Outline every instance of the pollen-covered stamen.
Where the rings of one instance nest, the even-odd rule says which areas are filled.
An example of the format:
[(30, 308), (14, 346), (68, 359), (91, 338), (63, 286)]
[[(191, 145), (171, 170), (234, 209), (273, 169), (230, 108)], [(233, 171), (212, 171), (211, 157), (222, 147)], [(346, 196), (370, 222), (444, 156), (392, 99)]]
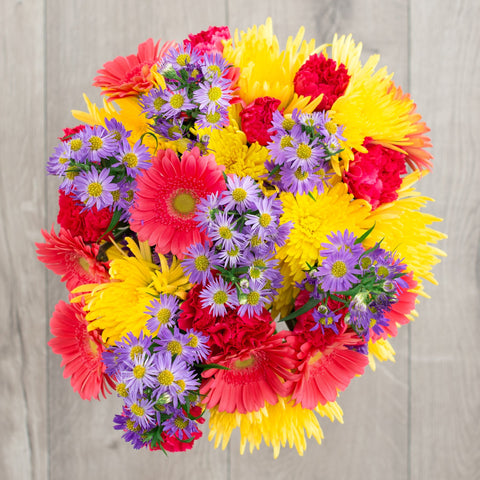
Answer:
[(186, 428), (188, 425), (188, 420), (185, 420), (180, 417), (176, 417), (174, 421), (175, 426), (178, 428), (182, 430)]
[(227, 240), (231, 239), (233, 235), (230, 228), (226, 226), (223, 226), (219, 228), (218, 232), (221, 238)]
[(127, 387), (125, 383), (120, 383), (116, 385), (116, 391), (118, 395), (124, 398), (128, 396), (129, 392)]
[(169, 102), (171, 106), (175, 109), (180, 109), (183, 105), (185, 101), (185, 100), (182, 94), (175, 94), (170, 98)]
[(214, 86), (210, 88), (207, 95), (209, 100), (213, 102), (217, 102), (222, 96), (222, 90), (221, 88), (217, 86)]
[(253, 291), (247, 294), (247, 303), (250, 305), (254, 306), (258, 304), (260, 300), (260, 295), (258, 292), (254, 291)]
[(334, 134), (336, 133), (338, 128), (336, 124), (332, 121), (331, 120), (325, 123), (325, 127), (328, 133), (333, 135)]
[(199, 343), (199, 340), (197, 336), (193, 334), (189, 334), (189, 339), (190, 337), (189, 343), (188, 341), (187, 345), (194, 348), (197, 348)]
[(297, 169), (294, 174), (295, 178), (296, 178), (301, 181), (305, 180), (309, 177), (309, 173), (307, 171), (303, 171), (301, 168), (297, 168)]
[(153, 102), (154, 109), (155, 108), (158, 112), (167, 102), (163, 98), (159, 97), (157, 97)]
[(91, 150), (95, 150), (94, 151), (101, 149), (103, 146), (103, 141), (100, 137), (96, 136), (92, 136), (89, 140)]
[(221, 114), (218, 112), (213, 112), (211, 113), (207, 113), (205, 119), (206, 117), (207, 122), (211, 124), (215, 124), (219, 122), (221, 118)]
[(267, 213), (263, 213), (260, 217), (259, 222), (260, 225), (264, 228), (268, 227), (270, 224), (272, 220), (271, 216)]
[(179, 55), (178, 56), (176, 60), (176, 61), (178, 65), (184, 67), (190, 63), (191, 61), (191, 57), (188, 53), (184, 53)]
[(214, 303), (218, 305), (222, 305), (226, 303), (228, 300), (228, 296), (226, 292), (221, 290), (222, 291), (218, 291), (214, 294), (212, 300), (213, 298)]
[(126, 154), (125, 154), (122, 159), (122, 162), (127, 165), (127, 167), (131, 168), (135, 168), (138, 164), (138, 159), (137, 155), (131, 152)]
[(140, 379), (144, 377), (146, 372), (146, 368), (142, 365), (136, 365), (133, 369), (133, 376), (138, 379)]
[(167, 346), (167, 350), (173, 355), (179, 355), (182, 353), (183, 349), (182, 344), (179, 342), (175, 340), (171, 340), (173, 341), (168, 342)]
[(130, 357), (132, 360), (136, 357), (135, 356), (143, 354), (144, 350), (144, 348), (140, 345), (135, 345), (137, 346), (133, 346), (130, 351)]
[(103, 188), (100, 182), (93, 182), (89, 184), (87, 189), (88, 193), (91, 197), (93, 197), (97, 198), (101, 196), (103, 191)]
[(207, 257), (208, 256), (202, 255), (197, 256), (194, 261), (195, 269), (198, 271), (206, 271), (210, 268), (210, 263)]
[(158, 382), (162, 385), (167, 386), (171, 385), (174, 381), (174, 376), (172, 372), (168, 370), (163, 370), (158, 374), (157, 378)]
[(290, 131), (295, 125), (295, 121), (291, 118), (285, 118), (282, 122), (282, 126), (286, 131)]
[(70, 143), (71, 150), (74, 151), (78, 151), (82, 148), (83, 144), (82, 140), (80, 139), (73, 139)]
[(170, 309), (166, 308), (160, 308), (156, 316), (158, 320), (161, 325), (165, 325), (166, 324), (170, 321), (171, 317), (171, 313)]
[(285, 149), (287, 147), (291, 147), (293, 144), (293, 137), (289, 135), (286, 135), (282, 137), (280, 141), (280, 145), (281, 149)]
[(232, 192), (232, 198), (237, 202), (241, 202), (245, 200), (247, 196), (247, 192), (242, 188), (235, 188)]
[(299, 159), (306, 160), (310, 158), (312, 154), (312, 149), (309, 145), (304, 143), (300, 143), (296, 149), (296, 153)]
[(145, 412), (144, 408), (135, 403), (130, 406), (130, 411), (136, 416), (140, 417), (144, 416)]
[(337, 261), (333, 263), (331, 270), (332, 275), (337, 278), (340, 278), (346, 275), (347, 271), (347, 267), (345, 263), (345, 262), (338, 260)]

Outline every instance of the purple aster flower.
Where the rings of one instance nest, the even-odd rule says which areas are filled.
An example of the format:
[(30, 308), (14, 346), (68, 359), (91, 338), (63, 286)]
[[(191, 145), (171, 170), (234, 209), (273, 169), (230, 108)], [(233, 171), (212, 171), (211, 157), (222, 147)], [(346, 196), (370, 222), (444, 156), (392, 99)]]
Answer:
[(172, 398), (177, 397), (177, 393), (181, 390), (181, 386), (177, 382), (183, 378), (187, 369), (187, 364), (179, 358), (172, 359), (172, 355), (168, 352), (157, 352), (154, 356), (156, 366), (158, 371), (157, 378), (157, 383), (152, 392), (152, 398), (158, 399), (164, 394), (168, 394)]
[(339, 333), (337, 323), (342, 317), (342, 314), (336, 314), (328, 308), (328, 306), (324, 304), (319, 304), (313, 311), (313, 320), (318, 323), (310, 330), (315, 331), (320, 327), (323, 335), (326, 328), (333, 330), (337, 334)]
[(142, 395), (145, 387), (153, 388), (155, 385), (158, 372), (152, 358), (148, 352), (141, 355), (136, 355), (133, 360), (131, 360), (124, 364), (124, 368), (121, 376), (131, 397)]
[(213, 279), (212, 271), (211, 270), (213, 266), (219, 264), (219, 256), (209, 246), (207, 241), (203, 244), (198, 243), (189, 247), (185, 257), (182, 261), (182, 266), (185, 272), (190, 275), (190, 282), (197, 283), (204, 285), (209, 281)]
[(315, 168), (323, 158), (323, 149), (316, 138), (310, 138), (310, 136), (302, 132), (295, 140), (292, 146), (285, 147), (285, 162), (290, 165), (292, 169), (296, 169), (300, 167), (303, 171), (313, 172)]
[(229, 125), (228, 109), (223, 108), (217, 108), (210, 111), (202, 112), (197, 116), (196, 123), (196, 128), (209, 128), (220, 129)]
[(144, 429), (152, 428), (155, 424), (155, 413), (154, 402), (145, 398), (135, 399), (127, 397), (125, 400), (125, 404), (129, 410), (131, 418), (135, 423), (138, 426)]
[(194, 352), (194, 361), (199, 362), (207, 360), (210, 354), (210, 349), (208, 345), (209, 337), (200, 332), (193, 329), (188, 329), (186, 332), (186, 336), (188, 340), (187, 345), (193, 348)]
[(147, 322), (147, 327), (153, 334), (160, 328), (162, 331), (166, 327), (170, 327), (174, 325), (179, 311), (179, 302), (177, 297), (173, 295), (161, 294), (158, 299), (153, 299), (145, 312), (152, 317)]
[(204, 55), (202, 62), (201, 68), (203, 75), (206, 80), (211, 80), (222, 77), (223, 75), (228, 69), (230, 65), (219, 52), (212, 54), (208, 54)]
[(81, 172), (74, 180), (74, 186), (76, 190), (76, 198), (85, 204), (85, 209), (89, 209), (95, 205), (98, 210), (102, 209), (109, 206), (113, 203), (111, 192), (117, 190), (117, 185), (113, 181), (114, 177), (110, 173), (110, 169), (102, 169), (99, 173), (96, 168), (92, 166), (90, 172)]
[(171, 403), (175, 408), (185, 403), (185, 402), (191, 393), (197, 391), (200, 385), (200, 379), (192, 369), (186, 368), (183, 373), (183, 377), (175, 381), (179, 387), (179, 389), (176, 393), (176, 395), (171, 398)]
[(49, 157), (46, 168), (48, 174), (53, 175), (61, 176), (65, 174), (70, 165), (71, 153), (71, 149), (69, 143), (62, 142), (62, 143), (56, 146), (55, 150), (53, 155)]
[(210, 307), (210, 312), (215, 316), (224, 316), (226, 313), (226, 308), (237, 306), (238, 304), (234, 287), (230, 284), (226, 283), (220, 276), (209, 283), (202, 291), (199, 296), (203, 308)]
[(247, 214), (245, 225), (252, 227), (252, 232), (256, 234), (259, 238), (264, 239), (269, 235), (275, 235), (275, 230), (278, 224), (278, 205), (275, 204), (275, 196), (261, 198), (255, 201), (255, 204), (258, 214)]
[(140, 172), (140, 169), (147, 169), (151, 166), (150, 158), (150, 154), (147, 147), (141, 143), (139, 139), (132, 148), (128, 140), (124, 139), (119, 145), (118, 153), (116, 156), (117, 162), (112, 165), (113, 167), (123, 165), (126, 169), (127, 175), (134, 177)]
[(195, 109), (196, 107), (190, 100), (188, 96), (188, 91), (184, 88), (173, 91), (167, 90), (162, 91), (162, 97), (165, 101), (165, 103), (161, 108), (160, 114), (168, 119), (178, 117), (181, 113), (186, 111)]
[(159, 88), (153, 88), (147, 93), (143, 94), (140, 100), (140, 105), (142, 106), (142, 110), (146, 115), (147, 118), (152, 118), (161, 115), (161, 109), (167, 101), (162, 97), (163, 89)]
[(360, 270), (356, 268), (356, 259), (350, 252), (340, 251), (332, 254), (325, 258), (322, 264), (317, 269), (317, 275), (321, 277), (322, 290), (327, 291), (338, 292), (347, 290), (354, 284), (358, 283), (358, 280), (355, 274), (361, 274)]
[(275, 165), (282, 165), (286, 158), (286, 148), (293, 148), (295, 144), (299, 141), (303, 133), (299, 125), (295, 125), (291, 130), (287, 131), (278, 130), (277, 134), (271, 137), (271, 142), (267, 145), (270, 155), (273, 160)]
[(192, 437), (193, 433), (199, 431), (195, 421), (190, 420), (179, 408), (176, 413), (162, 423), (165, 433), (172, 436), (176, 436), (182, 440), (186, 440)]
[(143, 330), (137, 338), (132, 332), (128, 332), (127, 336), (124, 336), (121, 341), (117, 341), (115, 346), (114, 351), (118, 358), (119, 362), (127, 362), (133, 360), (137, 356), (142, 355), (147, 352), (149, 348), (152, 344), (152, 337), (144, 335)]
[(241, 316), (246, 314), (249, 318), (256, 314), (260, 313), (265, 305), (269, 300), (266, 294), (265, 285), (265, 281), (257, 280), (251, 280), (246, 289), (242, 289), (242, 292), (239, 296), (239, 302), (240, 306), (237, 313)]
[(183, 125), (184, 119), (182, 118), (175, 118), (165, 119), (162, 117), (156, 117), (155, 123), (153, 127), (154, 131), (166, 139), (175, 141), (181, 139), (185, 134)]
[(154, 352), (169, 352), (172, 358), (177, 358), (187, 363), (191, 363), (194, 361), (195, 355), (194, 349), (188, 345), (190, 338), (186, 335), (181, 333), (176, 326), (173, 331), (167, 328), (161, 329), (158, 334), (158, 338), (154, 339), (154, 343), (159, 346), (154, 347)]
[(232, 97), (230, 88), (231, 82), (230, 80), (222, 78), (215, 78), (210, 82), (201, 82), (198, 89), (194, 92), (193, 97), (194, 101), (199, 105), (199, 109), (203, 112), (207, 111), (209, 113), (220, 108), (228, 109), (230, 100)]
[(313, 191), (316, 186), (319, 194), (323, 192), (323, 184), (320, 177), (318, 177), (315, 173), (304, 170), (300, 167), (294, 169), (289, 165), (285, 164), (280, 171), (282, 178), (283, 190), (295, 194), (304, 194)]
[(225, 249), (221, 250), (218, 254), (219, 263), (221, 267), (226, 269), (231, 268), (235, 268), (239, 262), (243, 257), (243, 252), (244, 250), (237, 245), (235, 245), (229, 250)]
[(112, 210), (119, 210), (121, 213), (120, 220), (127, 222), (131, 215), (129, 211), (133, 203), (134, 194), (136, 182), (129, 177), (125, 177), (116, 184), (117, 189), (111, 192), (112, 197), (113, 201), (111, 206)]
[(123, 124), (115, 119), (109, 119), (105, 118), (105, 125), (112, 138), (117, 142), (117, 144), (121, 143), (125, 139), (131, 136), (132, 131), (127, 131)]
[(82, 130), (71, 137), (67, 144), (70, 149), (71, 158), (80, 163), (86, 163), (89, 148)]
[(200, 62), (201, 56), (199, 52), (189, 44), (185, 46), (179, 45), (171, 48), (162, 60), (162, 68), (168, 66), (172, 68), (177, 71), (190, 66), (191, 67)]
[(208, 235), (213, 242), (220, 248), (229, 250), (236, 246), (241, 247), (245, 240), (244, 235), (237, 231), (234, 224), (235, 220), (225, 212), (219, 212), (216, 216), (214, 223), (209, 226)]
[(100, 163), (101, 159), (113, 156), (116, 150), (117, 142), (111, 134), (103, 127), (98, 125), (93, 127), (93, 129), (85, 129), (82, 131), (84, 143), (87, 145), (87, 157), (91, 162)]
[(132, 420), (131, 415), (128, 409), (124, 405), (122, 414), (114, 416), (114, 430), (121, 430), (125, 433), (121, 436), (125, 441), (131, 443), (135, 449), (139, 449), (146, 445), (145, 444), (141, 436), (144, 430), (143, 428), (136, 424), (135, 420)]
[(224, 205), (225, 210), (235, 210), (240, 213), (244, 213), (247, 209), (255, 208), (255, 202), (258, 198), (261, 192), (255, 181), (250, 176), (240, 177), (236, 175), (232, 175), (227, 178), (227, 190), (223, 192), (219, 202), (220, 205)]
[(219, 212), (218, 208), (219, 206), (218, 193), (207, 195), (207, 198), (202, 198), (197, 206), (196, 212), (197, 212), (194, 218), (198, 225), (200, 230), (204, 231), (208, 231), (214, 224), (216, 216)]
[(319, 252), (321, 256), (325, 257), (326, 256), (335, 253), (339, 251), (347, 251), (351, 253), (354, 257), (357, 257), (356, 262), (357, 264), (360, 256), (364, 253), (364, 249), (361, 243), (355, 244), (357, 237), (351, 232), (346, 229), (343, 233), (339, 231), (326, 236), (329, 243), (322, 243), (321, 246), (325, 248)]
[(369, 308), (369, 294), (366, 292), (361, 292), (356, 294), (350, 303), (349, 309), (349, 313), (346, 315), (345, 320), (346, 322), (362, 332), (368, 331), (370, 326), (370, 322), (372, 317), (371, 312)]
[(115, 376), (118, 371), (119, 365), (119, 357), (117, 353), (117, 349), (112, 350), (107, 350), (102, 353), (102, 360), (106, 367), (105, 373), (110, 376)]

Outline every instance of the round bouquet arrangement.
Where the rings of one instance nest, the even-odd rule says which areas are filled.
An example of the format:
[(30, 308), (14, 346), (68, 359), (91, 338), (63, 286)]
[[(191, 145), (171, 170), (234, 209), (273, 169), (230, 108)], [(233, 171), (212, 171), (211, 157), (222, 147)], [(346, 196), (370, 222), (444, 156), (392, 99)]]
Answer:
[(370, 364), (395, 358), (389, 339), (415, 315), (417, 296), (425, 296), (423, 281), (435, 282), (431, 269), (444, 253), (433, 245), (445, 236), (429, 226), (439, 219), (421, 211), (428, 201), (414, 186), (432, 168), (428, 130), (409, 95), (396, 86), (385, 68), (377, 69), (377, 54), (361, 63), (361, 45), (342, 35), (323, 45), (305, 41), (303, 29), (281, 51), (269, 18), (265, 24), (231, 36), (228, 27), (211, 27), (178, 43), (146, 41), (138, 46), (138, 53), (108, 61), (93, 82), (106, 97), (100, 109), (87, 98), (87, 112), (72, 112), (81, 124), (65, 130), (47, 165), (48, 174), (60, 177), (58, 231), (43, 232), (44, 242), (37, 244), (38, 258), (67, 284), (69, 302), (59, 301), (51, 318), (51, 350), (61, 356), (65, 375), (82, 398), (90, 399), (115, 393), (122, 401), (113, 426), (134, 447), (173, 452), (190, 449), (202, 434), (201, 424), (208, 418), (209, 439), (225, 448), (235, 427), (240, 429), (242, 451), (271, 445), (276, 457), (286, 444), (303, 454), (308, 436), (321, 442), (320, 416), (343, 421), (337, 397)]

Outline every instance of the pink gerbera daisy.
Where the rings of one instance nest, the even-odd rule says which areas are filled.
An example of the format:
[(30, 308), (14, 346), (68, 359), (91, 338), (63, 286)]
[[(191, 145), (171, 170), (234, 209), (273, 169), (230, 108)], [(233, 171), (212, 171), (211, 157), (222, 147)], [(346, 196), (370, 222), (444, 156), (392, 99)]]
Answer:
[(298, 367), (299, 378), (292, 386), (291, 396), (294, 401), (301, 404), (303, 408), (314, 409), (317, 405), (335, 401), (338, 391), (344, 391), (354, 376), (363, 374), (365, 367), (368, 363), (368, 356), (356, 351), (352, 347), (358, 346), (361, 339), (353, 332), (346, 331), (337, 335), (330, 331), (331, 338), (329, 344), (321, 348), (315, 347), (304, 339), (301, 334), (289, 336), (289, 343), (295, 348), (300, 363)]
[(230, 413), (238, 412), (242, 414), (257, 411), (265, 406), (265, 401), (274, 406), (278, 401), (278, 397), (285, 397), (288, 393), (288, 384), (294, 377), (292, 371), (296, 365), (295, 353), (284, 341), (284, 334), (278, 333), (265, 338), (261, 345), (250, 349), (241, 350), (235, 355), (218, 355), (210, 359), (211, 362), (226, 367), (226, 369), (207, 369), (202, 375), (206, 380), (200, 390), (200, 394), (205, 396), (203, 402), (208, 409), (218, 406), (218, 410)]
[(86, 245), (80, 236), (74, 237), (69, 230), (62, 228), (57, 236), (52, 225), (51, 233), (41, 230), (46, 242), (44, 243), (36, 243), (38, 259), (44, 263), (51, 270), (55, 273), (62, 276), (61, 280), (66, 282), (67, 289), (71, 291), (78, 286), (90, 283), (104, 283), (109, 281), (108, 266), (104, 263), (100, 262), (96, 259), (99, 249), (99, 244)]
[(161, 59), (170, 48), (176, 46), (176, 42), (166, 42), (160, 49), (159, 46), (160, 41), (155, 44), (151, 38), (139, 45), (137, 55), (133, 54), (126, 57), (116, 57), (115, 59), (104, 64), (103, 69), (98, 70), (99, 75), (95, 77), (93, 85), (98, 86), (102, 88), (102, 93), (108, 95), (110, 101), (112, 100), (124, 97), (140, 95), (150, 90), (152, 86), (152, 82), (151, 67)]
[(164, 254), (170, 252), (182, 259), (190, 246), (197, 243), (204, 243), (207, 239), (206, 233), (201, 232), (194, 218), (199, 201), (210, 194), (223, 191), (226, 187), (222, 173), (224, 166), (218, 166), (213, 155), (201, 156), (199, 149), (195, 147), (190, 151), (186, 151), (180, 160), (174, 151), (169, 149), (160, 151), (153, 160), (151, 167), (138, 178), (137, 190), (135, 194), (135, 202), (131, 210), (130, 226), (138, 235), (139, 241), (147, 241), (151, 246), (155, 245), (157, 253)]
[(79, 393), (82, 399), (99, 398), (100, 393), (105, 397), (115, 385), (111, 378), (105, 374), (105, 366), (102, 360), (102, 354), (105, 350), (101, 340), (101, 336), (98, 330), (87, 331), (88, 322), (86, 321), (82, 303), (70, 304), (60, 301), (56, 306), (50, 322), (51, 333), (55, 336), (48, 343), (54, 353), (62, 356), (61, 366), (65, 366), (63, 374), (65, 378), (70, 377), (71, 384), (74, 391)]

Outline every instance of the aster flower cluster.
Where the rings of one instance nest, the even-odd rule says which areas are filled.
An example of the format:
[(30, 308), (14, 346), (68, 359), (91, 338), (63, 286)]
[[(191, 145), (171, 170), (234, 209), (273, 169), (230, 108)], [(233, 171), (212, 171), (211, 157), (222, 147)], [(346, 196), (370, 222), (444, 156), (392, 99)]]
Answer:
[(116, 224), (119, 220), (128, 221), (129, 215), (129, 209), (132, 203), (136, 177), (141, 174), (142, 169), (147, 169), (150, 165), (150, 154), (147, 147), (139, 139), (133, 146), (127, 141), (132, 131), (127, 131), (121, 123), (114, 119), (105, 119), (106, 128), (98, 125), (91, 128), (82, 128), (64, 137), (47, 163), (47, 173), (65, 178), (58, 189), (83, 205), (83, 211), (108, 209), (114, 213), (113, 223)]
[(289, 224), (278, 225), (282, 211), (281, 203), (274, 195), (266, 197), (251, 177), (240, 177), (233, 175), (226, 179), (226, 190), (219, 194), (211, 195), (200, 202), (196, 219), (200, 226), (212, 243), (195, 244), (188, 249), (186, 259), (182, 262), (186, 272), (190, 274), (190, 281), (201, 284), (203, 288), (199, 295), (203, 306), (209, 308), (214, 315), (224, 316), (228, 308), (238, 307), (239, 315), (260, 313), (264, 307), (272, 301), (282, 283), (282, 276), (276, 267), (278, 263), (274, 258), (276, 246), (283, 244), (290, 228)]
[(101, 109), (88, 100), (88, 112), (73, 112), (85, 124), (66, 130), (47, 165), (47, 173), (63, 178), (59, 191), (59, 233), (43, 231), (44, 243), (37, 244), (37, 257), (64, 281), (69, 292), (69, 303), (59, 302), (51, 319), (52, 347), (80, 398), (93, 399), (115, 391), (122, 403), (113, 425), (133, 447), (174, 452), (190, 449), (200, 436), (205, 412), (210, 415), (208, 438), (225, 448), (234, 429), (239, 427), (241, 449), (271, 445), (276, 458), (282, 446), (294, 446), (303, 455), (308, 438), (323, 439), (318, 416), (343, 421), (337, 396), (370, 365), (395, 358), (390, 338), (416, 315), (415, 305), (425, 280), (435, 282), (431, 269), (444, 253), (433, 245), (445, 237), (429, 226), (438, 219), (421, 211), (429, 200), (413, 187), (432, 166), (426, 127), (409, 95), (396, 86), (384, 68), (376, 71), (378, 55), (361, 64), (361, 46), (348, 37), (336, 37), (319, 48), (300, 31), (281, 51), (269, 18), (265, 24), (231, 36), (228, 27), (211, 27), (178, 43), (148, 40), (138, 46), (138, 52), (106, 63), (93, 81), (106, 99)]
[(291, 115), (282, 115), (278, 110), (273, 113), (271, 132), (274, 132), (267, 146), (272, 159), (265, 164), (269, 172), (267, 177), (269, 181), (283, 191), (302, 194), (310, 192), (316, 187), (319, 192), (323, 192), (324, 184), (332, 175), (330, 171), (330, 158), (341, 151), (341, 142), (346, 139), (342, 136), (343, 126), (338, 125), (331, 119), (328, 111), (310, 113), (303, 113), (295, 109)]
[(197, 423), (204, 423), (201, 418), (202, 410), (197, 404), (199, 400), (198, 391), (200, 380), (194, 366), (208, 358), (207, 337), (193, 330), (182, 332), (176, 327), (168, 327), (175, 319), (177, 305), (171, 296), (164, 295), (159, 300), (155, 299), (148, 312), (161, 326), (157, 335), (153, 337), (142, 333), (138, 337), (130, 333), (103, 355), (107, 373), (115, 380), (115, 390), (124, 402), (122, 413), (114, 418), (115, 428), (124, 431), (123, 438), (137, 449), (146, 446), (155, 449), (167, 449), (170, 441), (190, 443), (201, 434)]
[[(389, 322), (385, 315), (397, 301), (400, 290), (409, 286), (402, 278), (406, 273), (406, 266), (389, 252), (382, 249), (378, 243), (366, 251), (361, 243), (367, 235), (368, 231), (359, 239), (347, 230), (328, 236), (329, 243), (323, 243), (319, 253), (323, 260), (321, 264), (310, 266), (305, 278), (299, 287), (309, 292), (310, 300), (304, 305), (303, 309), (314, 306), (313, 317), (316, 323), (314, 330), (320, 327), (323, 333), (327, 327), (338, 333), (339, 322), (343, 321), (361, 337), (368, 340), (372, 332), (378, 335)], [(331, 308), (333, 299), (336, 308)]]
[(203, 54), (188, 43), (184, 48), (179, 46), (169, 50), (159, 67), (165, 82), (165, 88), (160, 87), (151, 89), (142, 99), (143, 110), (149, 118), (154, 118), (154, 131), (163, 137), (170, 140), (178, 140), (182, 138), (192, 138), (191, 129), (208, 127), (215, 128), (221, 128), (228, 125), (228, 108), (232, 97), (231, 80), (226, 77), (230, 66), (219, 53)]

